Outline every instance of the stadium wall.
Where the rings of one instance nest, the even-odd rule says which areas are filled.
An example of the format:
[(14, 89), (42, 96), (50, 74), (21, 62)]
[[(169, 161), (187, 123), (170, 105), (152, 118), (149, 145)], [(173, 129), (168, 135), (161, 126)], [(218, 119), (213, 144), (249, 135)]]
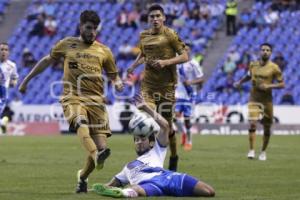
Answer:
[[(212, 104), (208, 104), (204, 105), (196, 105), (193, 109), (193, 117), (192, 121), (194, 122), (193, 131), (195, 133), (222, 135), (232, 135), (247, 134), (248, 130), (247, 122), (248, 120), (247, 116), (248, 110), (246, 105), (235, 106), (228, 106)], [(50, 105), (24, 105), (13, 108), (14, 114), (10, 127), (14, 127), (14, 134), (18, 136), (18, 131), (22, 131), (26, 134), (26, 132), (31, 131), (28, 133), (36, 133), (44, 131), (51, 134), (57, 130), (57, 132), (68, 132), (69, 126), (63, 115), (63, 111), (60, 104), (54, 104)], [(290, 135), (291, 134), (300, 134), (300, 119), (297, 115), (300, 111), (300, 106), (274, 106), (274, 120), (275, 124), (273, 132), (276, 134)], [(110, 125), (113, 132), (119, 132), (122, 130), (122, 126), (120, 122), (120, 114), (124, 109), (124, 103), (115, 103), (117, 104), (107, 106), (108, 114), (109, 112)], [(135, 107), (129, 107), (135, 113)]]

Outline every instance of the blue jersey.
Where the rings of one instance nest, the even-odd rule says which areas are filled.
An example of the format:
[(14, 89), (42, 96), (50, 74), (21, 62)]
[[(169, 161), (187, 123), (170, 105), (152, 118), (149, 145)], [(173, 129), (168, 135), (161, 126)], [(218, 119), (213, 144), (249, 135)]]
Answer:
[(18, 75), (15, 63), (9, 60), (7, 60), (3, 62), (0, 62), (0, 115), (1, 115), (7, 103), (8, 93), (8, 91), (7, 91), (10, 85), (11, 81), (16, 80), (18, 79)]
[(158, 141), (156, 141), (153, 148), (149, 151), (131, 162), (127, 163), (124, 167), (122, 171), (115, 176), (116, 180), (117, 179), (124, 185), (130, 184), (131, 185), (138, 185), (143, 188), (148, 196), (166, 196), (164, 195), (173, 196), (193, 196), (193, 192), (194, 188), (198, 181), (197, 179), (186, 174), (179, 173), (170, 171), (163, 169), (163, 165), (167, 152), (167, 147), (161, 146)]
[(193, 96), (197, 95), (197, 86), (187, 86), (182, 83), (185, 81), (190, 81), (201, 78), (203, 77), (203, 73), (201, 67), (198, 63), (198, 62), (194, 60), (191, 60), (187, 62), (179, 65), (178, 64), (177, 71), (179, 79), (175, 94), (176, 99), (192, 100)]

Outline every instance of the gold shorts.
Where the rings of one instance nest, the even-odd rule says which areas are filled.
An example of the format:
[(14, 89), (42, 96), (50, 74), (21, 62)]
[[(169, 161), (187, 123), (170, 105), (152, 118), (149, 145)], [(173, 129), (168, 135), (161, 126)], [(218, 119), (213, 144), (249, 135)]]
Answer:
[(105, 105), (106, 104), (86, 103), (80, 102), (76, 103), (72, 102), (73, 103), (68, 103), (67, 101), (62, 104), (63, 110), (65, 117), (69, 123), (70, 124), (70, 128), (74, 130), (75, 128), (76, 122), (79, 118), (87, 120), (91, 135), (101, 134), (105, 134), (107, 137), (111, 136), (111, 131), (109, 125), (109, 120)]
[(265, 125), (271, 125), (273, 122), (273, 106), (272, 102), (249, 102), (248, 107), (248, 119), (252, 121), (257, 121), (261, 120), (261, 123)]
[(141, 93), (145, 101), (152, 109), (156, 109), (156, 111), (164, 117), (169, 123), (170, 124), (172, 124), (173, 114), (174, 114), (175, 94), (175, 87), (173, 86), (169, 86), (161, 88), (152, 88), (145, 86), (142, 85), (141, 89)]

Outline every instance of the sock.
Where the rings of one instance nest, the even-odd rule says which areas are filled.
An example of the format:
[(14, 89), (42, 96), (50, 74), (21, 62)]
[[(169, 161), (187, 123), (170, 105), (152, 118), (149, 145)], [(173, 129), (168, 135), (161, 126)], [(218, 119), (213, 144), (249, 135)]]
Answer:
[(79, 137), (81, 142), (85, 149), (89, 152), (90, 156), (94, 159), (96, 156), (97, 151), (97, 147), (96, 147), (95, 143), (91, 137), (89, 133), (89, 128), (87, 126), (81, 125), (77, 130), (77, 134)]
[(183, 118), (177, 118), (176, 123), (175, 121), (177, 128), (177, 129), (179, 133), (186, 133), (186, 131), (183, 120), (181, 119)]
[(183, 132), (181, 135), (181, 143), (183, 146), (186, 142), (186, 133)]
[(249, 137), (248, 135), (249, 139), (249, 146), (250, 150), (254, 150), (255, 143), (256, 137), (256, 135), (255, 131), (251, 131), (250, 133), (249, 131)]
[(95, 169), (94, 159), (89, 155), (87, 158), (84, 168), (81, 170), (81, 174), (80, 177), (84, 180), (86, 180), (91, 172)]
[(187, 142), (188, 144), (192, 144), (192, 137), (190, 129), (187, 129)]
[(172, 134), (173, 134), (170, 138), (169, 136), (169, 140), (170, 144), (169, 143), (170, 149), (171, 157), (173, 157), (177, 156), (177, 149), (176, 136), (174, 130)]

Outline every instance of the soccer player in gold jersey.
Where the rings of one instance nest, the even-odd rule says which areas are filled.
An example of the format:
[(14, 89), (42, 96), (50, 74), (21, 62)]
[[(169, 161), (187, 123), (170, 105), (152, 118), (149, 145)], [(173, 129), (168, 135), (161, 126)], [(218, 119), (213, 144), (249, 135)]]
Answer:
[(272, 89), (277, 89), (284, 88), (285, 84), (282, 75), (282, 73), (278, 65), (272, 62), (270, 58), (272, 51), (272, 46), (267, 43), (263, 43), (260, 47), (260, 61), (251, 62), (249, 66), (249, 71), (247, 75), (237, 82), (236, 81), (235, 86), (239, 88), (244, 82), (251, 80), (252, 84), (252, 88), (250, 94), (250, 98), (248, 106), (250, 128), (249, 126), (249, 137), (250, 149), (247, 155), (249, 159), (255, 158), (255, 152), (254, 147), (256, 135), (256, 127), (257, 121), (261, 120), (263, 127), (264, 132), (263, 139), (263, 143), (260, 154), (258, 159), (263, 161), (267, 159), (266, 152), (270, 137), (271, 133), (271, 127), (273, 120)]
[(97, 28), (100, 22), (100, 19), (96, 12), (91, 10), (86, 10), (81, 13), (80, 18), (80, 37), (67, 37), (59, 41), (52, 49), (50, 54), (41, 59), (25, 78), (19, 88), (20, 92), (25, 92), (29, 81), (54, 63), (62, 58), (64, 59), (64, 69), (63, 82), (64, 84), (63, 93), (60, 101), (62, 105), (65, 117), (70, 124), (70, 128), (76, 131), (84, 148), (88, 152), (87, 160), (83, 169), (77, 172), (78, 183), (76, 193), (87, 192), (87, 179), (89, 175), (95, 168), (102, 169), (105, 160), (110, 154), (110, 150), (107, 146), (107, 139), (111, 134), (107, 113), (104, 101), (103, 91), (104, 79), (102, 72), (103, 69), (118, 91), (123, 90), (123, 85), (118, 76), (118, 71), (112, 53), (108, 47), (96, 41)]
[(169, 169), (175, 171), (177, 170), (177, 164), (178, 160), (176, 140), (175, 133), (172, 128), (173, 109), (175, 100), (175, 86), (177, 82), (176, 64), (187, 62), (189, 58), (188, 52), (186, 46), (178, 36), (175, 31), (165, 26), (164, 23), (166, 19), (163, 8), (157, 4), (153, 4), (148, 10), (148, 19), (150, 27), (148, 30), (141, 32), (140, 36), (139, 47), (141, 51), (134, 62), (127, 71), (130, 75), (138, 65), (145, 62), (144, 78), (142, 79), (141, 92), (147, 104), (154, 109), (154, 108), (169, 122), (170, 128), (170, 147), (171, 153), (169, 165)]

